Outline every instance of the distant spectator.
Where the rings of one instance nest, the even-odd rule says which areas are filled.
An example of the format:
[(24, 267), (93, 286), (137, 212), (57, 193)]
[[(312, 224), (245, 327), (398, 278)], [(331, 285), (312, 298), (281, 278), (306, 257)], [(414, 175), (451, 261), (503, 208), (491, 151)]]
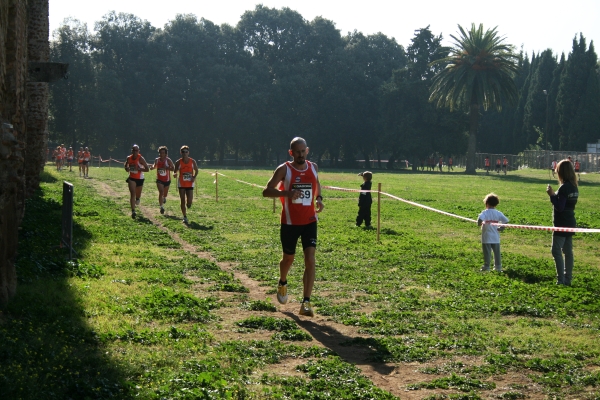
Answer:
[(448, 171), (453, 170), (453, 161), (452, 157), (449, 157), (448, 162)]
[(556, 160), (553, 160), (551, 165), (552, 177), (555, 177), (555, 172), (557, 164)]
[(581, 165), (579, 161), (576, 158), (574, 166), (575, 172), (577, 174), (578, 178), (578, 183), (580, 180), (580, 169)]
[(439, 160), (438, 164), (439, 172), (442, 172), (443, 162), (443, 157), (440, 157)]

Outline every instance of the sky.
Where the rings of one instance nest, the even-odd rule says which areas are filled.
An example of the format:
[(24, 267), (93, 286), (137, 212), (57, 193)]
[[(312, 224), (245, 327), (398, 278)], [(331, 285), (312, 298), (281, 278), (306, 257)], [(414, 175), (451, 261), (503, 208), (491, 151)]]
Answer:
[(549, 48), (559, 55), (564, 52), (566, 57), (571, 50), (573, 37), (581, 32), (586, 39), (587, 46), (593, 39), (595, 48), (599, 53), (600, 27), (600, 0), (541, 1), (537, 0), (470, 1), (428, 0), (419, 1), (381, 0), (335, 0), (180, 0), (49, 0), (50, 33), (69, 16), (86, 23), (91, 32), (94, 27), (94, 22), (110, 11), (131, 13), (160, 29), (178, 14), (193, 14), (219, 25), (225, 23), (235, 26), (245, 11), (254, 9), (256, 4), (278, 9), (288, 7), (298, 12), (309, 22), (319, 15), (334, 22), (343, 35), (356, 30), (366, 35), (380, 32), (389, 37), (394, 37), (398, 43), (406, 47), (417, 29), (429, 26), (434, 35), (443, 34), (445, 46), (453, 44), (449, 35), (458, 33), (457, 25), (470, 28), (471, 23), (483, 24), (485, 29), (496, 27), (507, 43), (523, 49), (529, 54), (539, 52)]

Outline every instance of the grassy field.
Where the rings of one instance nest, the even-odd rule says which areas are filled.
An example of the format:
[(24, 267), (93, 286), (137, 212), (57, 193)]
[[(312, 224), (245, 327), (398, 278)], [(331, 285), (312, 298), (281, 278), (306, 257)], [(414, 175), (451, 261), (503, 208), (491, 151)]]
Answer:
[[(475, 224), (422, 209), (385, 197), (381, 200), (381, 235), (378, 243), (376, 231), (353, 227), (357, 209), (357, 193), (323, 190), (325, 211), (320, 215), (316, 281), (312, 301), (317, 314), (313, 319), (297, 316), (302, 293), (302, 256), (296, 260), (289, 276), (290, 303), (281, 307), (275, 300), (279, 258), (279, 203), (274, 214), (272, 200), (261, 198), (261, 190), (233, 179), (264, 186), (272, 170), (220, 170), (218, 203), (211, 171), (201, 169), (195, 202), (188, 214), (190, 225), (183, 225), (175, 190), (169, 196), (166, 215), (159, 215), (153, 174), (148, 174), (137, 220), (131, 220), (123, 168), (90, 168), (90, 179), (81, 179), (76, 172), (58, 172), (47, 166), (40, 191), (28, 201), (19, 244), (19, 295), (0, 313), (0, 394), (7, 399), (73, 398), (280, 399), (521, 399), (600, 399), (600, 234), (577, 234), (574, 240), (575, 262), (573, 287), (556, 287), (550, 232), (508, 229), (501, 235), (504, 273), (479, 272), (482, 262), (479, 228)], [(551, 207), (545, 189), (550, 180), (547, 171), (523, 170), (506, 175), (465, 176), (460, 173), (374, 172), (374, 187), (408, 200), (473, 219), (483, 210), (482, 197), (492, 191), (500, 196), (499, 208), (514, 224), (551, 225)], [(59, 248), (62, 180), (75, 183), (74, 234), (78, 261), (66, 262), (64, 249)], [(600, 227), (600, 175), (583, 175), (576, 213), (579, 227)], [(355, 171), (321, 171), (321, 184), (357, 189), (362, 181)]]

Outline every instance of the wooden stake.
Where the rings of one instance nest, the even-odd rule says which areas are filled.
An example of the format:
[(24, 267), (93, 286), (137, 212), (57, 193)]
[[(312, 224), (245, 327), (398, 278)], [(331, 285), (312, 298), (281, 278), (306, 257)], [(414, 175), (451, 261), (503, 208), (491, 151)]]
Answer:
[(378, 183), (378, 200), (377, 205), (378, 203), (377, 209), (378, 207), (377, 214), (377, 242), (380, 243), (380, 225), (381, 205), (381, 183)]

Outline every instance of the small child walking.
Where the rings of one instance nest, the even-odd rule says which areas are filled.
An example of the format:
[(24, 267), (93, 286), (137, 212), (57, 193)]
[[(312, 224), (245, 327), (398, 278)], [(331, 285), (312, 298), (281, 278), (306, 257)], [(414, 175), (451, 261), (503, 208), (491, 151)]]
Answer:
[(491, 193), (484, 198), (484, 202), (486, 209), (482, 211), (478, 217), (477, 225), (482, 227), (481, 234), (481, 239), (484, 262), (481, 271), (490, 271), (491, 254), (493, 250), (494, 257), (494, 267), (497, 272), (502, 272), (502, 267), (500, 249), (500, 238), (499, 231), (503, 230), (502, 226), (500, 228), (490, 223), (509, 223), (508, 218), (501, 212), (495, 209), (499, 202), (498, 195)]
[[(371, 228), (371, 213), (372, 197), (370, 192), (361, 192), (359, 196), (358, 205), (359, 209), (357, 218), (356, 219), (356, 227), (362, 226), (361, 225), (364, 220), (366, 228)], [(360, 187), (361, 190), (371, 190), (372, 184), (372, 172), (366, 171), (358, 174), (358, 175), (363, 177), (363, 183)]]

